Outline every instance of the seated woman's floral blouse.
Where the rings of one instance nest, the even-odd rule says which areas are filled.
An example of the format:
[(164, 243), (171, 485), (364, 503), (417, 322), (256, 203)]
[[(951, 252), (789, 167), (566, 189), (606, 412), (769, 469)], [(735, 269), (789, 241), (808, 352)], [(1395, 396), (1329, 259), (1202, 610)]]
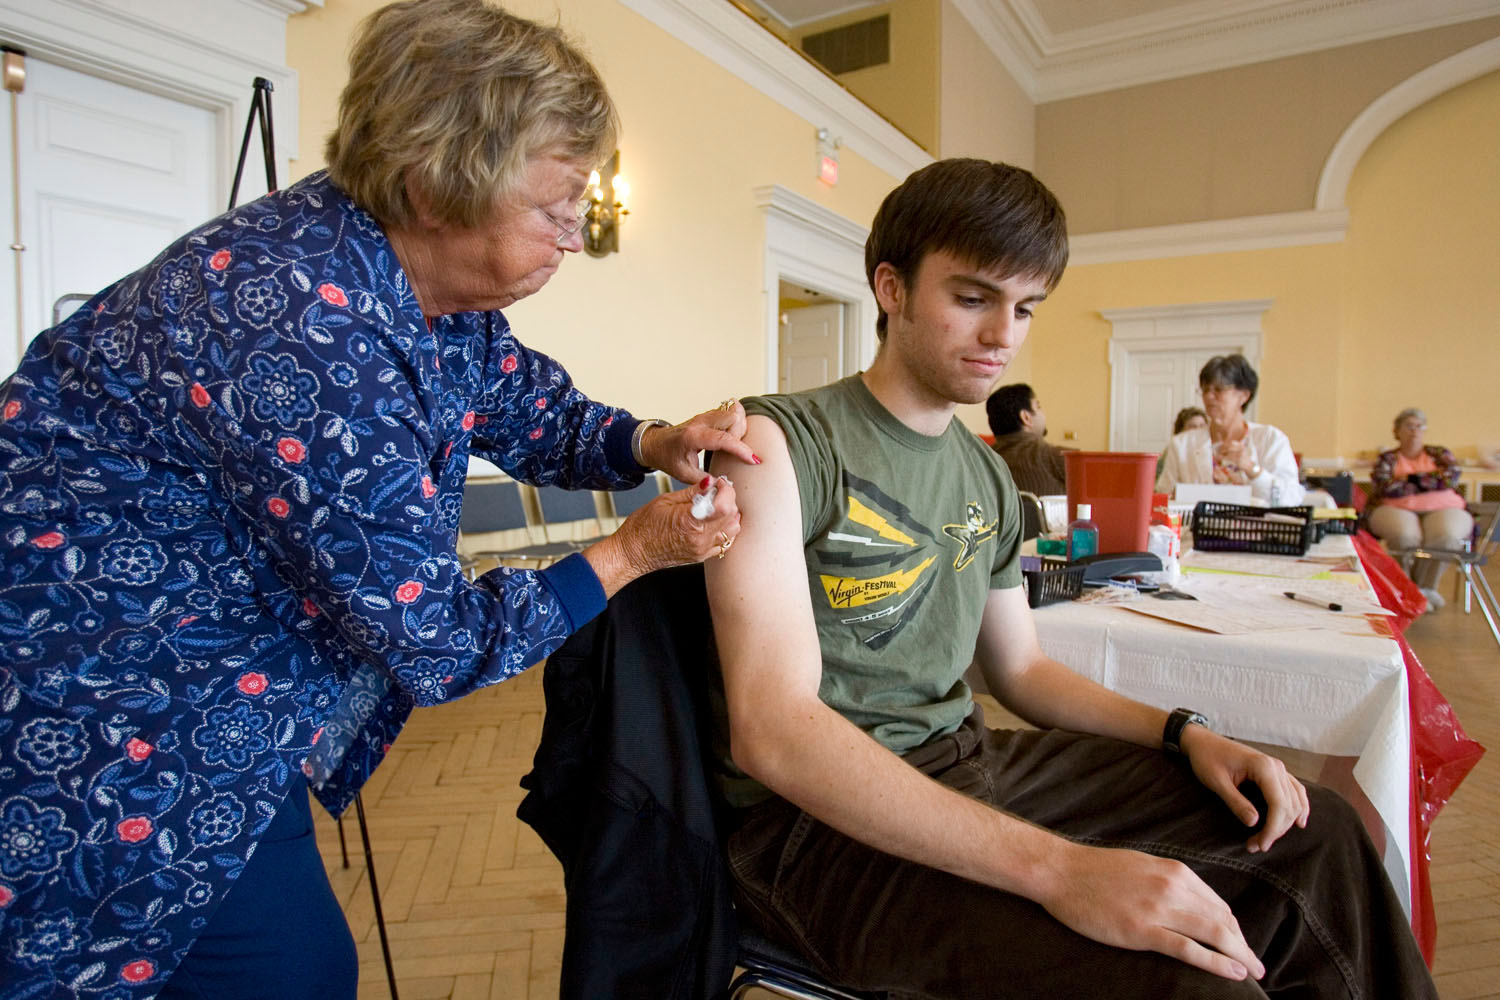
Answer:
[(463, 313), (426, 322), (383, 230), (320, 173), (192, 232), (36, 340), (0, 393), (0, 996), (118, 996), (154, 994), (226, 891), (300, 769), (329, 810), (340, 813), (383, 756), (414, 705), (438, 703), (512, 676), (545, 656), (604, 606), (602, 587), (580, 555), (538, 572), (495, 570), (471, 584), (453, 554), (469, 453), (479, 454), (524, 481), (600, 489), (636, 485), (644, 473), (629, 456), (633, 417), (584, 398), (556, 362), (517, 343), (500, 313)]
[(1397, 448), (1381, 453), (1373, 467), (1371, 476), (1374, 499), (1378, 504), (1399, 507), (1419, 513), (1435, 510), (1466, 507), (1466, 500), (1455, 490), (1461, 471), (1459, 463), (1448, 449), (1437, 446), (1424, 446), (1422, 453), (1414, 459), (1408, 459)]

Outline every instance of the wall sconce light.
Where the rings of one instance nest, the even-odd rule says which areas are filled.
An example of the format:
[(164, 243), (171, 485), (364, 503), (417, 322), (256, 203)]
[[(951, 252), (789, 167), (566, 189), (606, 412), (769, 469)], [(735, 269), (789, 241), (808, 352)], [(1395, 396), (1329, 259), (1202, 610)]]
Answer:
[(619, 152), (615, 151), (602, 171), (592, 171), (588, 181), (588, 194), (591, 203), (585, 215), (584, 247), (589, 256), (602, 257), (619, 250), (619, 228), (624, 216), (629, 213), (628, 202), (630, 192), (629, 183), (619, 171)]

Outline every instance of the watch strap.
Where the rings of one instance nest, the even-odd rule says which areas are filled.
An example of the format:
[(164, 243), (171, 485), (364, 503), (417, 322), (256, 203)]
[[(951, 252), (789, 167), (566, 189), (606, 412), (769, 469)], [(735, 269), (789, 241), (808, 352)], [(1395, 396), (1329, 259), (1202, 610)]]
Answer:
[(1182, 734), (1187, 725), (1194, 724), (1209, 728), (1208, 719), (1199, 712), (1180, 707), (1173, 710), (1168, 716), (1162, 735), (1162, 749), (1169, 754), (1181, 756), (1183, 752), (1180, 743)]

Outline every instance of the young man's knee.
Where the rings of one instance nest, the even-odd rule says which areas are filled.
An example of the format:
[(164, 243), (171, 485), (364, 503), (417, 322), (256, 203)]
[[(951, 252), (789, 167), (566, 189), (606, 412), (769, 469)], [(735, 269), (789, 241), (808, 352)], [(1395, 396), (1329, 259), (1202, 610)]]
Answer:
[(1363, 819), (1353, 805), (1339, 793), (1321, 785), (1307, 783), (1306, 788), (1309, 797), (1310, 815), (1308, 832), (1315, 835), (1320, 842), (1331, 844), (1361, 842), (1372, 843)]

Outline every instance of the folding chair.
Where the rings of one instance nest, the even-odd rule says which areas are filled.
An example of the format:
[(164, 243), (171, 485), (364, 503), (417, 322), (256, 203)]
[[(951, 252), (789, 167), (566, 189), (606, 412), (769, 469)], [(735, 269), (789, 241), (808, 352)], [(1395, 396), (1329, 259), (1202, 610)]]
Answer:
[[(866, 996), (827, 985), (797, 956), (743, 928), (737, 930), (709, 781), (707, 657), (714, 655), (701, 565), (649, 573), (615, 594), (602, 614), (573, 634), (548, 660), (542, 677), (547, 706), (534, 769), (520, 782), (528, 791), (516, 814), (535, 829), (562, 862), (569, 891), (562, 970), (564, 997), (686, 995), (737, 998), (754, 986), (802, 1000), (871, 1000)], [(653, 845), (620, 834), (622, 820), (644, 836), (681, 826), (670, 871), (631, 869), (652, 859)], [(663, 916), (663, 901), (692, 892), (697, 910), (684, 925)], [(620, 880), (649, 880), (651, 891), (620, 892)], [(601, 890), (597, 875), (603, 869), (614, 874), (610, 887)]]
[(1388, 550), (1391, 556), (1406, 565), (1408, 560), (1428, 559), (1457, 566), (1461, 574), (1465, 614), (1472, 612), (1472, 598), (1477, 597), (1479, 606), (1496, 641), (1500, 645), (1500, 605), (1484, 573), (1496, 537), (1497, 525), (1500, 521), (1500, 502), (1470, 503), (1469, 508), (1478, 529), (1475, 537), (1461, 550), (1449, 550), (1418, 548)]
[(653, 472), (648, 474), (640, 485), (627, 490), (616, 491), (607, 494), (611, 516), (610, 530), (615, 530), (626, 517), (664, 492), (662, 474)]
[(1022, 541), (1026, 541), (1040, 536), (1045, 531), (1046, 523), (1044, 508), (1038, 496), (1028, 491), (1018, 491), (1022, 516)]
[(534, 488), (538, 504), (544, 536), (547, 543), (575, 543), (578, 549), (603, 536), (604, 531), (594, 493), (587, 490), (573, 490), (555, 486), (540, 486)]
[(737, 964), (741, 969), (722, 996), (726, 1000), (739, 1000), (755, 987), (794, 1000), (881, 1000), (886, 994), (856, 993), (827, 984), (817, 977), (800, 957), (763, 937), (753, 930), (742, 927), (740, 934), (740, 950)]
[(463, 508), (459, 527), (458, 554), (465, 573), (472, 579), (476, 577), (480, 563), (491, 560), (501, 564), (536, 569), (549, 560), (538, 520), (529, 513), (522, 485), (510, 479), (488, 478), (472, 478), (466, 483)]

